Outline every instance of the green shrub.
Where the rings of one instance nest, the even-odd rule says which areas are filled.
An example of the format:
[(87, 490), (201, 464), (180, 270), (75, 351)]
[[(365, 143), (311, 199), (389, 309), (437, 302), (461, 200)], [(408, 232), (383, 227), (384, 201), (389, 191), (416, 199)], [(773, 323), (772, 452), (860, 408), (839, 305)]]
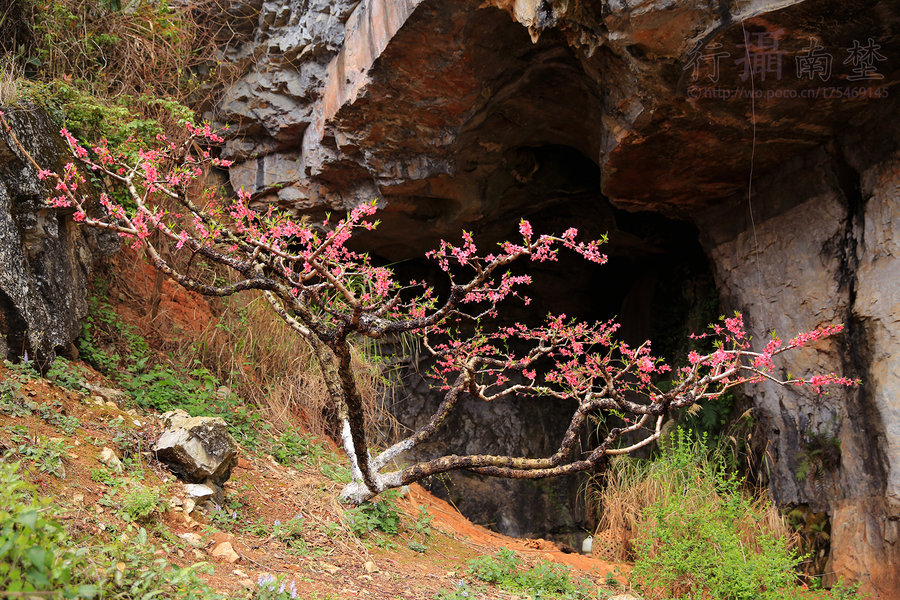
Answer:
[(90, 599), (95, 598), (114, 598), (124, 600), (142, 600), (152, 598), (166, 598), (170, 600), (224, 600), (208, 587), (198, 574), (207, 565), (200, 563), (182, 568), (175, 567), (154, 555), (155, 548), (149, 544), (146, 530), (129, 528), (130, 535), (125, 535), (112, 544), (101, 546), (91, 545), (90, 540), (73, 540), (56, 519), (58, 512), (48, 499), (37, 501), (33, 486), (24, 481), (18, 473), (19, 464), (0, 464), (0, 590), (27, 597), (33, 592), (42, 597)]
[(57, 385), (64, 388), (76, 391), (84, 391), (83, 383), (87, 378), (83, 367), (74, 364), (62, 357), (57, 356), (47, 371), (46, 378), (52, 381)]
[(30, 409), (26, 407), (23, 400), (18, 393), (20, 387), (18, 382), (13, 380), (5, 380), (0, 383), (0, 413), (6, 414), (15, 417), (27, 416), (31, 413)]
[(163, 504), (162, 494), (159, 488), (147, 486), (134, 482), (125, 489), (120, 490), (114, 503), (118, 506), (117, 513), (124, 521), (146, 523), (162, 510)]
[(503, 548), (495, 556), (483, 556), (470, 560), (468, 564), (469, 574), (482, 581), (495, 584), (507, 583), (515, 581), (521, 562), (512, 551)]
[(53, 590), (68, 598), (81, 597), (91, 597), (97, 593), (91, 586), (79, 587), (76, 583), (75, 570), (81, 564), (78, 554), (70, 548), (65, 530), (54, 518), (56, 511), (49, 502), (36, 500), (31, 486), (18, 475), (19, 463), (5, 464), (0, 463), (0, 589), (14, 593), (39, 592)]
[(771, 504), (753, 497), (742, 489), (743, 482), (725, 469), (722, 461), (707, 458), (705, 439), (692, 440), (689, 434), (679, 429), (662, 444), (662, 453), (648, 468), (638, 469), (627, 485), (640, 485), (653, 491), (653, 501), (632, 524), (635, 564), (630, 581), (653, 597), (692, 600), (778, 600), (794, 597), (798, 592), (798, 567), (802, 559), (789, 546), (787, 534), (774, 535), (785, 530), (782, 518), (772, 523)]
[(400, 516), (391, 499), (391, 495), (383, 493), (377, 501), (363, 503), (359, 507), (345, 511), (350, 528), (353, 534), (360, 537), (376, 530), (393, 535), (397, 533), (400, 520)]

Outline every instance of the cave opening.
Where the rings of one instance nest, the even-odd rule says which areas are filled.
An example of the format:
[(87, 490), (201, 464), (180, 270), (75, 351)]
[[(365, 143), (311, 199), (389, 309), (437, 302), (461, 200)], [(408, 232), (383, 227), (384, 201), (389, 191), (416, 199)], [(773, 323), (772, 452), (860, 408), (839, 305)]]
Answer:
[[(451, 203), (479, 202), (482, 208), (478, 222), (459, 222), (455, 229), (471, 231), (479, 247), (489, 249), (502, 240), (516, 240), (520, 218), (530, 220), (536, 233), (559, 233), (576, 226), (584, 240), (608, 235), (604, 250), (610, 258), (605, 266), (590, 263), (572, 253), (561, 252), (557, 262), (516, 265), (534, 277), (529, 290), (530, 306), (515, 299), (507, 302), (497, 319), (498, 326), (520, 322), (536, 325), (552, 312), (588, 321), (619, 320), (621, 339), (634, 346), (650, 338), (655, 353), (670, 362), (687, 353), (688, 334), (701, 331), (718, 316), (718, 298), (710, 265), (700, 244), (698, 230), (690, 223), (647, 212), (633, 213), (615, 208), (602, 193), (600, 168), (580, 151), (567, 145), (522, 146), (505, 152), (505, 161), (482, 185), (483, 197)], [(498, 480), (459, 471), (425, 482), (433, 493), (454, 503), (468, 519), (508, 535), (523, 537), (542, 537), (577, 546), (593, 522), (584, 497), (584, 475), (542, 481)], [(573, 407), (553, 405), (538, 400), (482, 402), (467, 399), (434, 439), (415, 450), (413, 458), (427, 458), (450, 453), (481, 453), (538, 456), (548, 456), (555, 451), (569, 421)], [(432, 389), (426, 376), (428, 361), (418, 361), (404, 376), (403, 389), (390, 400), (390, 412), (406, 427), (415, 428), (425, 423), (441, 400), (440, 392)], [(391, 257), (380, 257), (393, 265), (400, 279), (427, 279), (440, 287), (441, 272), (421, 258), (423, 248), (409, 248), (399, 262), (393, 244)], [(388, 231), (395, 232), (389, 213), (384, 216)]]

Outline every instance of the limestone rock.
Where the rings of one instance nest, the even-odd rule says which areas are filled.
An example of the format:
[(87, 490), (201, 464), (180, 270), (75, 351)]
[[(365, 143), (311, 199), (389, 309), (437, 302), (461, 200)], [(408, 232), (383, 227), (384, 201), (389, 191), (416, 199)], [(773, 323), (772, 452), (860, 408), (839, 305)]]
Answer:
[(197, 484), (185, 484), (184, 487), (185, 493), (192, 497), (197, 501), (205, 500), (211, 498), (216, 494), (216, 490), (211, 485)]
[(194, 547), (202, 547), (203, 545), (202, 537), (198, 534), (192, 532), (178, 533), (178, 537), (184, 540)]
[(191, 417), (183, 410), (166, 412), (163, 416), (165, 428), (161, 436), (153, 448), (159, 460), (167, 464), (172, 471), (182, 479), (190, 483), (202, 483), (208, 480), (217, 485), (224, 483), (230, 476), (231, 471), (237, 462), (237, 444), (228, 431), (227, 423), (222, 418), (200, 417)]
[[(111, 232), (100, 232), (76, 226), (71, 217), (72, 209), (49, 209), (43, 205), (52, 190), (38, 179), (36, 171), (13, 142), (10, 133), (0, 128), (0, 266), (0, 359), (16, 360), (28, 356), (41, 368), (47, 367), (58, 352), (71, 354), (72, 341), (81, 333), (81, 320), (87, 313), (87, 283), (95, 257), (113, 253), (119, 246), (118, 236)], [(44, 169), (61, 170), (71, 157), (47, 114), (33, 105), (3, 109), (14, 133)]]
[(116, 473), (122, 473), (123, 469), (123, 465), (113, 450), (107, 447), (104, 447), (98, 456), (98, 460), (103, 464)]
[(237, 562), (240, 558), (240, 556), (234, 549), (230, 542), (225, 541), (214, 546), (210, 553), (212, 557), (220, 558), (228, 562), (233, 563)]
[(183, 503), (182, 510), (186, 517), (191, 514), (196, 506), (196, 501), (191, 498), (186, 498)]

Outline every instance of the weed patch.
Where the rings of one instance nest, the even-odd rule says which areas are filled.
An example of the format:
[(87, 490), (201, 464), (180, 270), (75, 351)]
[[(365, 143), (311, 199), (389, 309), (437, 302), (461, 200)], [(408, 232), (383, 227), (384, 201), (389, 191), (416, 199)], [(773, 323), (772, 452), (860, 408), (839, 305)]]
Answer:
[(36, 500), (33, 486), (24, 481), (18, 472), (20, 464), (0, 464), (0, 588), (15, 595), (88, 599), (99, 598), (118, 598), (129, 599), (163, 597), (173, 600), (225, 600), (210, 589), (198, 576), (204, 568), (204, 563), (182, 568), (175, 567), (154, 556), (155, 549), (149, 544), (146, 529), (130, 529), (115, 543), (103, 546), (92, 546), (71, 538), (58, 521), (58, 510), (47, 500)]
[(7, 456), (19, 456), (27, 459), (34, 463), (39, 471), (52, 474), (58, 478), (65, 478), (66, 473), (63, 458), (72, 447), (61, 438), (53, 439), (29, 435), (27, 430), (22, 427), (7, 427), (13, 446), (6, 452)]
[(395, 506), (392, 499), (396, 497), (396, 493), (392, 494), (387, 492), (382, 494), (377, 501), (363, 503), (356, 508), (345, 511), (346, 516), (351, 532), (358, 537), (362, 537), (374, 531), (379, 531), (391, 535), (397, 534), (400, 521), (400, 515)]
[(765, 499), (755, 497), (743, 490), (743, 481), (726, 470), (724, 460), (710, 459), (704, 436), (694, 441), (688, 432), (679, 429), (661, 444), (661, 454), (656, 460), (640, 462), (630, 459), (613, 463), (612, 483), (603, 494), (603, 504), (609, 512), (602, 521), (600, 534), (618, 529), (627, 533), (635, 559), (631, 582), (650, 596), (691, 600), (723, 599), (732, 600), (780, 600), (797, 596), (798, 567), (802, 560), (792, 548), (792, 541), (783, 520)]

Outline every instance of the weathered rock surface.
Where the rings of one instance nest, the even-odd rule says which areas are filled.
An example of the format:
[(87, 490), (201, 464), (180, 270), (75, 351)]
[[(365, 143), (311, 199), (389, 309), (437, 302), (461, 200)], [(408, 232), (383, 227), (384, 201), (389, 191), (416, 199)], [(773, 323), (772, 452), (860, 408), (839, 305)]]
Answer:
[[(542, 2), (535, 0), (365, 0), (359, 4), (336, 2), (331, 19), (308, 3), (282, 3), (286, 17), (261, 27), (254, 44), (237, 50), (246, 54), (281, 41), (280, 27), (297, 23), (296, 51), (288, 64), (261, 51), (256, 69), (234, 89), (236, 98), (246, 86), (280, 90), (260, 108), (231, 103), (224, 116), (239, 119), (242, 129), (228, 147), (238, 163), (231, 171), (232, 182), (251, 191), (258, 202), (273, 202), (303, 212), (322, 212), (378, 197), (384, 205), (382, 228), (364, 240), (369, 250), (390, 260), (407, 259), (465, 227), (485, 241), (502, 237), (519, 217), (532, 217), (548, 227), (573, 219), (587, 231), (604, 231), (614, 210), (646, 211), (634, 219), (645, 224), (648, 211), (694, 223), (727, 309), (742, 308), (757, 340), (773, 329), (785, 336), (835, 320), (847, 323), (847, 335), (795, 359), (792, 372), (824, 368), (864, 379), (863, 388), (821, 396), (767, 386), (749, 390), (767, 432), (771, 492), (782, 505), (804, 504), (832, 515), (832, 567), (881, 599), (900, 597), (897, 565), (900, 474), (900, 381), (898, 377), (898, 243), (896, 233), (900, 59), (900, 1), (760, 0), (738, 3), (654, 0)], [(632, 275), (645, 265), (632, 265), (594, 289), (594, 272), (556, 291), (560, 304), (588, 296), (610, 304), (597, 312), (622, 313), (653, 286)], [(632, 333), (653, 329), (645, 311), (638, 311)], [(648, 242), (638, 234), (621, 245), (623, 256)], [(688, 261), (676, 246), (666, 256)], [(265, 10), (278, 15), (276, 0)]]
[[(43, 205), (51, 190), (37, 178), (37, 173), (12, 141), (9, 132), (0, 129), (0, 264), (4, 266), (0, 271), (0, 359), (17, 359), (27, 355), (42, 367), (47, 366), (58, 352), (67, 353), (73, 340), (81, 331), (81, 319), (87, 314), (86, 289), (92, 263), (97, 257), (114, 252), (119, 246), (118, 236), (74, 226), (70, 210), (49, 209)], [(70, 160), (70, 156), (47, 115), (34, 107), (4, 108), (5, 115), (20, 141), (44, 168), (60, 170)]]
[(755, 339), (766, 339), (772, 329), (786, 337), (827, 323), (846, 322), (847, 334), (791, 358), (791, 372), (841, 372), (864, 381), (858, 390), (829, 390), (826, 396), (802, 391), (787, 391), (766, 383), (750, 390), (766, 427), (771, 490), (781, 505), (803, 505), (831, 514), (833, 568), (837, 574), (852, 574), (886, 599), (900, 589), (898, 571), (881, 566), (900, 562), (900, 512), (898, 508), (898, 409), (898, 346), (895, 338), (900, 314), (897, 291), (896, 233), (889, 220), (898, 203), (897, 156), (889, 157), (852, 179), (842, 181), (841, 167), (823, 154), (809, 157), (760, 187), (756, 201), (761, 208), (756, 227), (735, 234), (719, 224), (726, 206), (706, 215), (711, 254), (722, 289), (728, 294), (730, 303), (753, 317), (749, 328)]
[(210, 556), (226, 561), (230, 563), (234, 563), (240, 560), (240, 556), (234, 549), (231, 543), (227, 541), (224, 541), (214, 546), (210, 552)]
[(220, 486), (229, 478), (232, 470), (237, 463), (237, 445), (234, 439), (228, 432), (228, 427), (224, 419), (216, 417), (192, 417), (181, 409), (168, 412), (163, 415), (165, 429), (153, 448), (159, 460), (167, 464), (171, 470), (183, 480), (195, 484), (213, 484)]
[(123, 472), (123, 465), (121, 461), (112, 449), (104, 447), (97, 457), (99, 462), (105, 465), (114, 472), (119, 474)]
[[(575, 477), (538, 481), (492, 480), (465, 473), (451, 473), (425, 483), (430, 490), (440, 497), (449, 499), (461, 512), (477, 523), (520, 537), (538, 537), (552, 534), (555, 539), (570, 541), (567, 535), (579, 530), (577, 524), (583, 517), (583, 506), (577, 491), (581, 480)], [(422, 458), (452, 454), (491, 454), (535, 456), (545, 454), (562, 437), (568, 423), (567, 415), (549, 415), (540, 402), (497, 401), (489, 403), (468, 401), (449, 417), (445, 427), (453, 436), (439, 436), (416, 450), (414, 456)], [(417, 378), (407, 386), (408, 395), (394, 407), (394, 412), (403, 423), (413, 427), (424, 424), (436, 408), (440, 398), (431, 393), (426, 382)]]

